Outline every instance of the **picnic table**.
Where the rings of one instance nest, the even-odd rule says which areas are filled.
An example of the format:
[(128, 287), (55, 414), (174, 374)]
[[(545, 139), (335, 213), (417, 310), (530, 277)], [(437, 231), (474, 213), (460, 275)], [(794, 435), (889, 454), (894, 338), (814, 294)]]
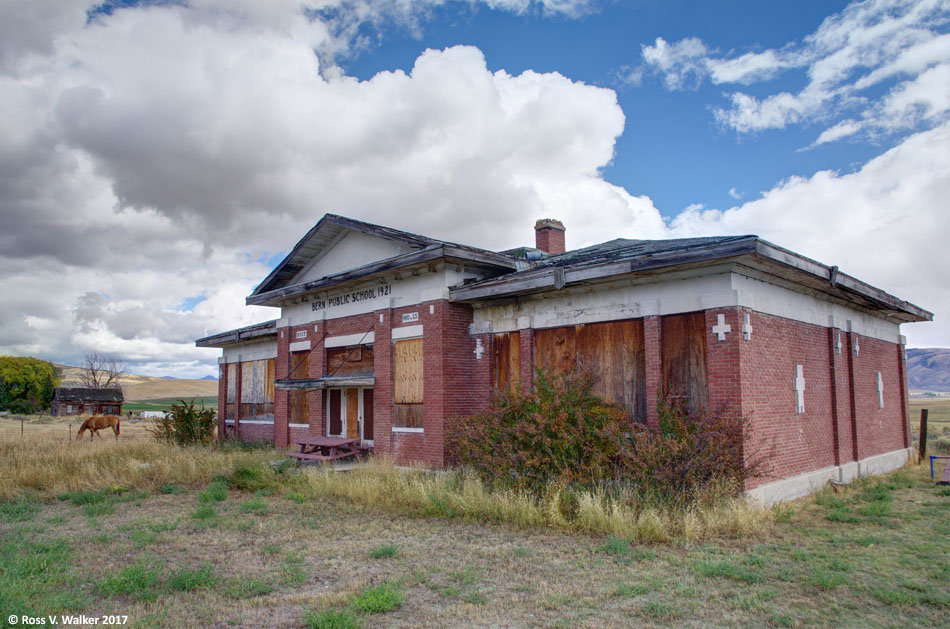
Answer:
[(310, 436), (297, 439), (296, 442), (300, 448), (299, 452), (289, 452), (287, 456), (303, 461), (333, 461), (353, 457), (359, 460), (369, 448), (359, 445), (359, 439), (339, 437)]

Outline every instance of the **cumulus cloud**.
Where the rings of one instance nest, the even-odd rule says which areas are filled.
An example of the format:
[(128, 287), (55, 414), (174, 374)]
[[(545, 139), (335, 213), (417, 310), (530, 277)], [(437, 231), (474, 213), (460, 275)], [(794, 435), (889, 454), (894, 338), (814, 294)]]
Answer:
[[(197, 376), (214, 373), (214, 351), (194, 349), (193, 338), (277, 316), (276, 310), (243, 307), (243, 299), (270, 270), (263, 261), (288, 248), (326, 211), (474, 244), (500, 248), (533, 242), (532, 220), (551, 213), (576, 226), (569, 237), (576, 246), (599, 240), (602, 232), (586, 218), (592, 206), (605, 210), (602, 229), (662, 235), (666, 227), (650, 201), (603, 181), (599, 171), (610, 161), (625, 119), (612, 91), (577, 83), (556, 73), (490, 71), (480, 50), (468, 47), (424, 51), (410, 71), (381, 72), (367, 81), (322, 72), (314, 43), (337, 37), (329, 24), (290, 7), (247, 2), (221, 10), (209, 0), (180, 5), (156, 5), (118, 10), (47, 32), (33, 47), (19, 47), (0, 76), (0, 190), (4, 228), (0, 233), (0, 293), (0, 351), (76, 362), (89, 349), (116, 354), (148, 370), (166, 369)], [(508, 10), (548, 9), (568, 14), (586, 2), (510, 4)], [(208, 297), (185, 313), (177, 306), (200, 293)]]
[(913, 135), (851, 174), (821, 171), (810, 177), (790, 177), (754, 200), (727, 210), (692, 208), (680, 213), (669, 225), (677, 236), (755, 233), (771, 241), (832, 265), (938, 314), (936, 324), (911, 324), (904, 329), (915, 346), (947, 346), (950, 342), (950, 330), (940, 316), (950, 310), (950, 296), (943, 290), (945, 269), (950, 268), (950, 252), (942, 243), (950, 227), (950, 216), (941, 209), (950, 194), (950, 122), (936, 128)]
[[(655, 45), (642, 47), (643, 68), (662, 77), (667, 89), (696, 88), (704, 79), (716, 84), (752, 84), (772, 79), (791, 69), (805, 70), (808, 82), (798, 92), (782, 91), (759, 97), (739, 90), (726, 94), (730, 105), (713, 109), (718, 122), (743, 134), (808, 122), (831, 123), (814, 144), (822, 144), (860, 133), (871, 136), (915, 129), (919, 124), (937, 125), (950, 116), (950, 36), (945, 32), (950, 19), (950, 4), (945, 0), (870, 0), (852, 3), (839, 14), (828, 17), (815, 32), (780, 49), (741, 53), (712, 51), (701, 39), (687, 38), (673, 44), (658, 38)], [(884, 91), (884, 98), (878, 98), (875, 91)]]

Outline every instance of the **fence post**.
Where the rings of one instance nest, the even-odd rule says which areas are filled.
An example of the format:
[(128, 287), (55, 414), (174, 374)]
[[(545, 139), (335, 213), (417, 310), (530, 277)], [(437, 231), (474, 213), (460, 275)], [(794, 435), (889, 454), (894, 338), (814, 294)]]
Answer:
[(919, 463), (922, 463), (926, 456), (927, 434), (927, 428), (929, 409), (921, 409), (920, 414), (919, 450)]

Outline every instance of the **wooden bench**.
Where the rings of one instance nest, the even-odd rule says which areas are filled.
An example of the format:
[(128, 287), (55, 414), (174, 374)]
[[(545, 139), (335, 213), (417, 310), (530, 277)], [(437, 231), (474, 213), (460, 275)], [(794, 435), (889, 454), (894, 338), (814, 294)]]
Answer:
[(328, 461), (337, 460), (354, 456), (353, 453), (339, 453), (335, 455), (324, 455), (309, 453), (292, 452), (285, 455), (287, 456), (301, 460), (314, 461)]

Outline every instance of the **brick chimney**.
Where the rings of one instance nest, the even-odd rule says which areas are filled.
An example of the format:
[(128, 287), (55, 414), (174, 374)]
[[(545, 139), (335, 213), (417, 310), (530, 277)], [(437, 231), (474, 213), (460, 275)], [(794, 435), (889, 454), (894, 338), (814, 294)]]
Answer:
[(550, 254), (557, 254), (565, 252), (565, 227), (561, 221), (554, 219), (538, 219), (535, 224), (536, 240), (536, 248)]

